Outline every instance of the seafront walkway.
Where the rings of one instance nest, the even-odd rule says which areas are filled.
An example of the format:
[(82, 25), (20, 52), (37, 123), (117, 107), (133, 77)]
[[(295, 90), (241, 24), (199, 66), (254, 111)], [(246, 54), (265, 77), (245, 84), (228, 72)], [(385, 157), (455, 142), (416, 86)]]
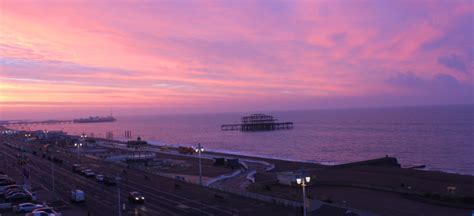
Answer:
[[(221, 175), (214, 178), (208, 179), (205, 184), (208, 185), (218, 184), (223, 181), (229, 182), (226, 184), (232, 184), (232, 186), (239, 185), (240, 188), (245, 189), (245, 186), (249, 184), (250, 180), (246, 177), (250, 174), (254, 172), (259, 172), (270, 171), (275, 168), (275, 165), (266, 161), (242, 158), (238, 158), (243, 168), (240, 170), (236, 170), (231, 173)], [(148, 150), (153, 152), (178, 156), (185, 157), (196, 158), (200, 157), (196, 154), (191, 155), (189, 154), (183, 154), (179, 153), (176, 149), (170, 148), (164, 151), (159, 147), (150, 147)], [(104, 142), (102, 141), (97, 144), (104, 147), (113, 148), (124, 150), (131, 150), (125, 145), (127, 144)], [(217, 157), (223, 157), (223, 155), (218, 153), (212, 152), (205, 152), (201, 154), (201, 158), (212, 160)], [(123, 158), (118, 156), (116, 158), (118, 159)], [(170, 174), (165, 174), (166, 176), (170, 176)], [(236, 158), (235, 154), (232, 158)]]
[[(244, 163), (244, 168), (236, 170), (231, 173), (216, 177), (207, 181), (204, 186), (220, 191), (237, 195), (252, 199), (259, 200), (265, 202), (289, 207), (298, 208), (302, 208), (302, 202), (285, 199), (246, 191), (243, 187), (247, 182), (251, 182), (247, 178), (248, 175), (256, 170), (268, 171), (276, 166), (265, 161), (249, 160), (241, 159), (240, 161)], [(196, 158), (199, 155), (187, 155), (181, 154), (176, 150), (168, 149), (167, 151), (163, 151), (158, 148), (151, 148), (148, 150), (165, 154)], [(99, 142), (98, 145), (109, 148), (114, 148), (124, 150), (129, 150), (125, 144), (105, 142)], [(208, 152), (201, 155), (202, 158), (211, 159), (215, 157), (221, 157), (223, 156), (217, 153)], [(169, 174), (153, 172), (153, 174), (174, 179), (175, 179), (175, 176)], [(184, 179), (181, 180), (192, 184), (199, 184), (193, 177), (190, 180)], [(145, 168), (143, 171), (148, 172)], [(235, 187), (235, 185), (239, 185), (239, 187)]]

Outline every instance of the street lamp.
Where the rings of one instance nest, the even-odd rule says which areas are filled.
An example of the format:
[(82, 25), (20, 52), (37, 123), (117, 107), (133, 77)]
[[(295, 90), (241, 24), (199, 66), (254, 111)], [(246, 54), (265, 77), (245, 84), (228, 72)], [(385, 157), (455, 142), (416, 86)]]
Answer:
[(83, 143), (85, 143), (85, 140), (87, 136), (83, 131), (83, 134), (79, 137), (81, 137)]
[(52, 183), (52, 189), (51, 193), (52, 197), (52, 202), (56, 201), (55, 200), (55, 178), (54, 174), (55, 176), (54, 163), (54, 155), (51, 155), (51, 173), (52, 179), (51, 177)]
[(302, 186), (303, 196), (303, 203), (304, 207), (303, 212), (304, 210), (304, 216), (308, 215), (307, 214), (307, 209), (306, 211), (307, 206), (306, 201), (305, 188), (310, 181), (311, 180), (309, 176), (305, 176), (307, 177), (300, 177), (296, 179), (297, 184)]
[(115, 176), (115, 179), (117, 183), (117, 190), (118, 206), (118, 216), (121, 216), (122, 215), (121, 210), (121, 204), (120, 189), (120, 183), (121, 177), (120, 179), (119, 175), (118, 173), (116, 178)]
[(202, 187), (202, 174), (201, 159), (201, 154), (204, 150), (204, 149), (199, 142), (198, 145), (196, 149), (195, 150), (199, 155), (199, 183)]
[(77, 160), (79, 163), (79, 148), (82, 147), (82, 143), (74, 143), (74, 145), (77, 149), (76, 150)]

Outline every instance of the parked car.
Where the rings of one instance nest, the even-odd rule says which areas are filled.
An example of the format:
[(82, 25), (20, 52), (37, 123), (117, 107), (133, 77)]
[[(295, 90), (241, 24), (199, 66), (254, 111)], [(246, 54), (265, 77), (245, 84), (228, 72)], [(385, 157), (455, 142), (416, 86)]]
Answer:
[(15, 194), (22, 193), (27, 193), (22, 189), (13, 189), (4, 194), (5, 199), (6, 198), (11, 196)]
[(39, 208), (43, 208), (44, 206), (40, 204), (28, 203), (21, 203), (14, 207), (14, 211), (18, 213), (23, 213), (30, 212), (34, 210)]
[(117, 183), (117, 181), (115, 177), (111, 176), (104, 176), (104, 181), (103, 179), (104, 184), (109, 185), (116, 185)]
[(4, 177), (6, 178), (0, 178), (0, 191), (3, 191), (6, 186), (13, 185), (17, 183), (12, 179), (8, 177)]
[(43, 211), (36, 211), (32, 212), (24, 215), (27, 216), (55, 216), (55, 214), (51, 214)]
[(129, 202), (136, 203), (144, 203), (145, 199), (144, 196), (143, 196), (138, 192), (134, 191), (129, 193), (128, 198)]
[(47, 207), (43, 207), (45, 208), (40, 208), (33, 210), (33, 213), (38, 212), (44, 212), (48, 214), (48, 216), (52, 215), (56, 216), (57, 215), (61, 215), (55, 211), (54, 210), (53, 208)]
[(4, 199), (8, 202), (16, 202), (31, 201), (32, 199), (33, 198), (29, 195), (25, 193), (17, 192), (19, 193), (15, 193), (10, 196), (8, 196)]
[(82, 165), (78, 164), (73, 164), (72, 167), (72, 171), (76, 173), (79, 173), (80, 172), (80, 168), (82, 168)]
[(4, 192), (8, 191), (8, 190), (16, 188), (20, 188), (20, 189), (24, 187), (21, 185), (13, 184), (15, 185), (9, 185), (5, 187), (4, 188)]
[(104, 175), (98, 174), (95, 176), (95, 179), (99, 182), (103, 182), (104, 180)]
[(2, 195), (5, 197), (7, 197), (17, 193), (25, 193), (25, 191), (21, 188), (13, 188), (7, 191), (4, 191), (6, 192)]
[(94, 177), (95, 175), (95, 173), (90, 169), (86, 169), (82, 171), (82, 174), (87, 177)]
[(4, 195), (10, 191), (13, 190), (23, 189), (21, 188), (24, 188), (20, 185), (7, 185), (9, 186), (5, 186), (1, 192), (0, 190), (0, 195)]

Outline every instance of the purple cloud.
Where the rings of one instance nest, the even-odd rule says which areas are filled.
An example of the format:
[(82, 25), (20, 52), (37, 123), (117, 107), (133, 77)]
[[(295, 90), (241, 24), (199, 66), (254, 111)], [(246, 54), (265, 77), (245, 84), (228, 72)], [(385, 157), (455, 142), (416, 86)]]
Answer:
[(469, 73), (467, 66), (467, 64), (461, 56), (454, 54), (453, 54), (446, 56), (442, 56), (438, 58), (438, 63), (448, 68), (453, 69), (456, 71), (464, 73)]

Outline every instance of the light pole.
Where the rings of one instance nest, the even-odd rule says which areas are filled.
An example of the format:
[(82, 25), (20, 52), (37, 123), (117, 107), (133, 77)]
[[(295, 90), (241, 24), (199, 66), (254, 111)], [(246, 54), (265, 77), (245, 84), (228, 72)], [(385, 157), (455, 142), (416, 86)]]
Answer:
[(296, 179), (297, 184), (301, 185), (302, 186), (303, 196), (303, 207), (304, 216), (308, 215), (307, 214), (307, 209), (306, 211), (307, 206), (306, 201), (305, 188), (310, 181), (310, 177), (308, 176), (303, 176), (301, 177)]
[(196, 149), (194, 150), (198, 153), (199, 161), (199, 183), (201, 187), (202, 185), (202, 174), (201, 159), (201, 154), (204, 150), (204, 149), (199, 142), (198, 145)]
[(52, 202), (56, 201), (55, 200), (55, 185), (54, 170), (54, 157), (55, 156), (51, 155), (51, 159), (52, 171), (52, 192), (51, 190), (52, 194)]
[(74, 143), (75, 148), (76, 146), (76, 150), (77, 160), (79, 164), (79, 150), (81, 146), (82, 148), (82, 143)]
[(122, 180), (118, 177), (120, 175), (117, 175), (117, 177), (115, 179), (117, 182), (117, 186), (118, 202), (118, 216), (121, 216), (121, 204), (120, 189), (120, 180)]
[(80, 136), (82, 140), (82, 143), (85, 143), (85, 138), (88, 136), (83, 132), (84, 133)]

